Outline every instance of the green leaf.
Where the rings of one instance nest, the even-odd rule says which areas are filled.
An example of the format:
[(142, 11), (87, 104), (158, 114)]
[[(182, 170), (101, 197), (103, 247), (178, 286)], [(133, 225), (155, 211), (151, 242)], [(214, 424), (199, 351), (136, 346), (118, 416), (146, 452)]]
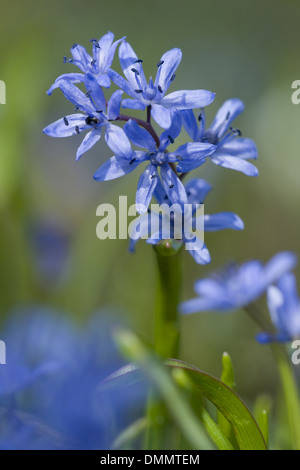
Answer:
[(203, 396), (212, 402), (228, 421), (231, 425), (238, 444), (241, 450), (267, 450), (267, 446), (263, 437), (262, 433), (255, 420), (246, 406), (235, 392), (220, 380), (206, 373), (187, 363), (178, 360), (170, 359), (166, 363), (169, 367), (183, 368), (188, 374), (191, 379), (201, 392)]
[[(231, 359), (228, 353), (224, 351), (222, 358), (222, 370), (221, 381), (229, 387), (235, 390), (235, 382), (233, 366)], [(217, 416), (217, 421), (220, 428), (225, 437), (230, 440), (232, 437), (232, 426), (219, 410)]]
[[(161, 362), (147, 349), (135, 335), (127, 330), (119, 329), (115, 334), (116, 341), (121, 351), (125, 357), (139, 365), (141, 369), (150, 380), (157, 390), (164, 402), (170, 414), (181, 430), (185, 438), (194, 449), (213, 449), (213, 445), (207, 436), (201, 424), (197, 419), (185, 398), (174, 382), (171, 375)], [(134, 372), (132, 368), (127, 368), (125, 373), (130, 374)], [(122, 377), (122, 371), (119, 371), (114, 378)], [(109, 379), (112, 380), (112, 375)]]
[(254, 406), (254, 410), (253, 412), (259, 426), (263, 434), (265, 440), (268, 445), (269, 439), (269, 417), (270, 411), (272, 407), (272, 400), (270, 396), (264, 395), (260, 395), (256, 400)]
[(144, 417), (137, 420), (120, 433), (115, 439), (112, 444), (111, 449), (114, 450), (130, 450), (132, 442), (136, 440), (140, 435), (141, 433), (145, 431), (147, 425), (147, 421)]

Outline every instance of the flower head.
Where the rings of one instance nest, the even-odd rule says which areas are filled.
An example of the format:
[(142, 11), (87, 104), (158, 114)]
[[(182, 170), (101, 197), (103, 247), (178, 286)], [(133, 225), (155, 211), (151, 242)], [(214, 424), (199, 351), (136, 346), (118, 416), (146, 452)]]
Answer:
[(62, 80), (66, 80), (75, 83), (85, 82), (85, 74), (90, 74), (94, 76), (100, 86), (109, 88), (111, 83), (108, 73), (112, 64), (115, 52), (118, 44), (125, 39), (123, 38), (113, 42), (114, 34), (109, 32), (97, 41), (96, 39), (92, 39), (91, 41), (93, 45), (93, 56), (90, 55), (82, 45), (74, 44), (71, 49), (72, 58), (68, 59), (65, 56), (64, 61), (78, 66), (82, 73), (70, 73), (64, 74), (58, 77), (50, 88), (47, 93), (50, 95), (54, 89), (58, 88)]
[[(251, 163), (247, 159), (257, 159), (258, 154), (255, 144), (251, 139), (242, 137), (240, 130), (233, 128), (231, 125), (234, 120), (244, 109), (244, 104), (238, 99), (234, 98), (226, 101), (221, 107), (217, 113), (210, 127), (205, 130), (205, 114), (202, 109), (197, 121), (192, 110), (187, 110), (181, 111), (183, 124), (190, 137), (196, 142), (210, 142), (217, 146), (214, 153), (210, 155), (211, 161), (217, 165), (227, 168), (239, 171), (249, 176), (258, 176), (258, 169)], [(202, 159), (202, 161), (188, 162), (181, 162), (178, 166), (178, 171), (185, 173), (194, 169), (203, 164), (206, 159)]]
[(239, 267), (233, 266), (221, 273), (216, 273), (210, 276), (210, 278), (198, 280), (195, 284), (195, 290), (199, 297), (183, 302), (180, 308), (182, 313), (187, 314), (199, 311), (217, 310), (222, 311), (227, 311), (239, 308), (247, 305), (259, 298), (267, 289), (270, 285), (277, 281), (281, 276), (295, 267), (296, 263), (296, 257), (293, 253), (287, 252), (283, 252), (274, 256), (265, 266), (259, 261), (250, 261), (244, 264)]
[[(140, 177), (136, 195), (136, 204), (138, 212), (142, 213), (146, 212), (154, 192), (159, 180), (161, 180), (162, 184), (171, 203), (183, 205), (187, 202), (187, 196), (184, 186), (173, 169), (170, 165), (182, 160), (183, 158), (188, 160), (205, 156), (214, 151), (214, 145), (207, 143), (190, 143), (182, 145), (176, 150), (172, 152), (167, 151), (168, 144), (173, 143), (180, 131), (181, 127), (181, 120), (179, 114), (175, 113), (173, 116), (172, 126), (161, 134), (158, 148), (153, 137), (146, 129), (142, 128), (133, 120), (129, 120), (124, 127), (124, 132), (120, 128), (116, 134), (115, 129), (110, 128), (108, 132), (106, 141), (111, 150), (115, 152), (115, 155), (101, 166), (94, 175), (94, 179), (98, 181), (104, 181), (117, 178), (131, 172), (142, 163), (147, 161), (148, 165)], [(129, 139), (137, 146), (147, 150), (142, 151), (134, 151), (131, 146)]]
[(144, 72), (142, 62), (127, 41), (123, 41), (119, 50), (119, 56), (122, 69), (126, 79), (113, 70), (109, 70), (108, 74), (114, 83), (126, 92), (132, 99), (124, 99), (121, 106), (127, 108), (144, 110), (147, 106), (151, 106), (151, 116), (161, 127), (166, 129), (170, 127), (172, 122), (172, 110), (187, 109), (201, 107), (201, 108), (211, 104), (214, 99), (215, 94), (206, 90), (187, 90), (177, 91), (170, 94), (166, 95), (168, 89), (175, 77), (175, 72), (181, 61), (182, 53), (180, 49), (176, 48), (166, 52), (161, 58), (157, 64), (157, 72), (154, 82), (152, 78), (147, 82)]
[[(80, 134), (82, 131), (89, 130), (78, 149), (76, 155), (76, 161), (87, 151), (93, 147), (100, 140), (103, 126), (107, 132), (112, 127), (120, 129), (110, 123), (110, 120), (114, 120), (118, 117), (122, 95), (122, 91), (118, 90), (113, 93), (107, 104), (102, 91), (95, 78), (91, 75), (86, 75), (84, 80), (87, 91), (86, 95), (72, 83), (66, 80), (61, 80), (59, 87), (68, 100), (75, 105), (75, 109), (80, 112), (74, 114), (68, 115), (56, 121), (43, 129), (44, 133), (52, 137), (65, 137)], [(116, 134), (119, 131), (115, 130)]]
[(268, 332), (264, 332), (257, 335), (257, 340), (261, 343), (267, 343), (274, 341), (286, 342), (300, 337), (300, 300), (297, 292), (296, 279), (294, 275), (290, 273), (287, 273), (280, 278), (275, 286), (269, 286), (267, 293), (268, 305), (272, 321), (278, 333), (273, 334)]
[(197, 212), (203, 203), (207, 195), (211, 189), (211, 185), (202, 179), (191, 179), (185, 186), (188, 204), (183, 206), (171, 204), (170, 200), (160, 180), (155, 187), (154, 195), (161, 208), (166, 208), (164, 213), (157, 213), (152, 211), (136, 220), (136, 222), (132, 227), (134, 234), (130, 244), (130, 251), (134, 251), (135, 245), (138, 239), (149, 237), (146, 242), (155, 245), (160, 243), (164, 240), (170, 238), (183, 243), (188, 251), (198, 264), (205, 264), (210, 263), (211, 259), (210, 254), (204, 242), (200, 232), (207, 231), (216, 231), (227, 229), (241, 230), (245, 227), (242, 221), (236, 214), (229, 212), (224, 212), (210, 215), (198, 214)]

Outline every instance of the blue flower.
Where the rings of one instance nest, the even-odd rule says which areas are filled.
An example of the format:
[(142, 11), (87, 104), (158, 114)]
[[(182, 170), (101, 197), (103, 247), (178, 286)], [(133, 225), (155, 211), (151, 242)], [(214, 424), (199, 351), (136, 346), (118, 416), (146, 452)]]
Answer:
[(0, 449), (108, 449), (119, 432), (140, 416), (145, 406), (147, 384), (143, 383), (118, 387), (108, 390), (98, 388), (102, 381), (125, 364), (111, 338), (111, 330), (120, 321), (102, 314), (95, 316), (85, 325), (78, 327), (61, 314), (57, 315), (41, 309), (10, 316), (7, 326), (2, 330), (1, 335), (7, 346), (7, 364), (0, 367), (0, 416), (1, 422)]
[(297, 261), (295, 254), (288, 252), (283, 252), (274, 256), (265, 266), (259, 261), (253, 260), (244, 264), (239, 267), (233, 266), (221, 273), (215, 273), (209, 278), (200, 280), (195, 283), (195, 291), (199, 297), (183, 302), (180, 307), (181, 313), (187, 314), (199, 311), (217, 310), (222, 311), (227, 311), (246, 306), (261, 296), (267, 289), (272, 284), (278, 280), (281, 276), (295, 267)]
[(106, 136), (110, 129), (114, 127), (114, 133), (118, 136), (118, 131), (122, 131), (118, 127), (111, 124), (110, 121), (118, 118), (123, 91), (118, 90), (113, 93), (107, 104), (101, 88), (93, 75), (88, 74), (84, 76), (84, 80), (87, 91), (86, 95), (72, 83), (66, 80), (60, 80), (59, 87), (68, 100), (75, 105), (75, 109), (82, 112), (65, 116), (43, 129), (44, 133), (52, 137), (65, 137), (80, 134), (82, 131), (89, 130), (78, 149), (76, 155), (76, 161), (86, 152), (92, 148), (100, 140), (103, 127), (105, 126)]
[(109, 88), (111, 83), (108, 73), (112, 64), (115, 52), (118, 45), (124, 38), (118, 40), (113, 42), (114, 37), (113, 33), (109, 32), (98, 41), (95, 39), (90, 40), (93, 44), (93, 58), (89, 55), (84, 47), (78, 44), (74, 44), (71, 49), (72, 59), (64, 58), (64, 62), (69, 62), (79, 67), (82, 73), (69, 73), (59, 76), (47, 92), (50, 96), (54, 89), (58, 88), (62, 80), (66, 80), (75, 83), (85, 82), (85, 74), (90, 74), (94, 76), (100, 86)]
[[(198, 123), (192, 110), (187, 110), (181, 111), (184, 127), (191, 138), (196, 142), (210, 142), (217, 146), (214, 153), (210, 155), (210, 159), (215, 164), (227, 168), (239, 171), (249, 176), (258, 176), (258, 169), (251, 163), (246, 160), (251, 159), (257, 159), (258, 153), (254, 141), (248, 138), (241, 137), (241, 132), (237, 129), (231, 127), (232, 122), (244, 109), (244, 104), (239, 99), (233, 98), (226, 101), (221, 107), (217, 113), (210, 127), (205, 130), (205, 114), (203, 110), (198, 119)], [(202, 161), (192, 162), (181, 162), (178, 166), (178, 171), (185, 173), (192, 170), (205, 163), (206, 159), (204, 157)]]
[(279, 279), (276, 286), (269, 286), (267, 293), (268, 305), (272, 321), (278, 332), (273, 334), (268, 332), (258, 334), (256, 338), (261, 343), (268, 343), (274, 341), (286, 342), (300, 337), (300, 300), (297, 292), (296, 279), (294, 275), (288, 272)]
[(182, 53), (180, 49), (176, 48), (166, 52), (161, 58), (157, 65), (158, 70), (154, 82), (151, 77), (148, 84), (143, 69), (142, 62), (127, 41), (123, 41), (119, 49), (119, 57), (121, 66), (126, 79), (113, 70), (109, 70), (108, 74), (114, 83), (134, 99), (124, 99), (121, 106), (127, 108), (144, 110), (147, 106), (151, 106), (151, 114), (153, 118), (161, 127), (166, 129), (171, 126), (172, 114), (172, 110), (188, 109), (207, 106), (214, 100), (215, 94), (206, 90), (187, 90), (177, 91), (170, 94), (166, 95), (168, 89), (175, 77), (175, 72), (180, 63), (182, 57)]
[[(235, 214), (230, 212), (225, 212), (209, 215), (197, 215), (197, 210), (200, 204), (203, 204), (208, 193), (212, 188), (210, 184), (202, 179), (191, 179), (185, 186), (189, 206), (182, 207), (182, 206), (177, 207), (171, 204), (163, 186), (159, 181), (155, 189), (154, 196), (162, 208), (167, 204), (167, 208), (172, 205), (172, 212), (159, 213), (153, 212), (139, 217), (132, 226), (132, 236), (130, 244), (130, 251), (133, 252), (137, 241), (142, 238), (144, 239), (148, 237), (147, 242), (155, 245), (166, 239), (171, 238), (184, 244), (186, 248), (198, 264), (205, 264), (210, 263), (211, 259), (210, 254), (202, 238), (194, 229), (199, 227), (205, 231), (216, 231), (227, 229), (242, 230), (244, 227), (243, 221)], [(153, 232), (155, 228), (158, 232)]]
[[(187, 196), (184, 186), (170, 165), (179, 161), (184, 158), (188, 160), (202, 157), (213, 152), (215, 147), (211, 144), (205, 143), (190, 143), (180, 146), (175, 152), (166, 152), (167, 146), (172, 143), (179, 134), (181, 129), (181, 120), (178, 112), (173, 115), (172, 127), (162, 133), (158, 149), (154, 139), (146, 129), (142, 128), (133, 120), (129, 120), (124, 127), (124, 132), (120, 128), (116, 134), (115, 127), (108, 129), (106, 142), (115, 155), (101, 166), (94, 175), (95, 181), (105, 181), (117, 178), (131, 172), (146, 160), (150, 162), (140, 177), (138, 184), (136, 196), (136, 207), (138, 212), (142, 213), (146, 212), (152, 198), (155, 189), (160, 179), (170, 201), (173, 205), (177, 203), (181, 205), (187, 203)], [(129, 139), (137, 146), (146, 149), (146, 151), (134, 151), (131, 146)]]

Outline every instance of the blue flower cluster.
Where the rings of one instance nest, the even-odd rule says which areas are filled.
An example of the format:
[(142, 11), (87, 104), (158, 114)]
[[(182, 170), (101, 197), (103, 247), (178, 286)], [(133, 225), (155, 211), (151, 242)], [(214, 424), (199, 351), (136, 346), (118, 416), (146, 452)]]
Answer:
[[(88, 131), (78, 148), (76, 156), (77, 160), (100, 140), (103, 128), (106, 142), (114, 155), (100, 166), (93, 176), (96, 181), (105, 181), (115, 179), (132, 172), (141, 165), (145, 165), (138, 181), (136, 196), (136, 209), (141, 214), (146, 214), (153, 196), (160, 204), (162, 200), (169, 205), (177, 204), (183, 208), (192, 200), (196, 203), (203, 203), (203, 180), (193, 179), (184, 185), (182, 181), (186, 174), (202, 165), (208, 160), (219, 166), (239, 171), (249, 176), (258, 176), (257, 168), (247, 160), (258, 158), (255, 143), (251, 139), (242, 137), (240, 131), (232, 126), (234, 120), (244, 109), (243, 103), (235, 98), (227, 100), (220, 108), (210, 126), (206, 126), (204, 108), (211, 104), (216, 96), (213, 92), (200, 89), (168, 92), (176, 77), (175, 73), (182, 59), (182, 52), (177, 47), (164, 53), (156, 65), (156, 76), (147, 80), (143, 68), (143, 62), (124, 37), (114, 42), (114, 36), (110, 31), (99, 40), (92, 39), (92, 56), (82, 45), (74, 44), (71, 49), (72, 59), (64, 58), (64, 62), (74, 64), (80, 69), (80, 73), (67, 73), (59, 76), (47, 92), (51, 94), (54, 89), (59, 88), (65, 96), (75, 107), (75, 113), (67, 115), (46, 127), (44, 133), (53, 137), (66, 137)], [(205, 217), (205, 230), (219, 230), (227, 228), (242, 229), (244, 224), (235, 214), (228, 212)], [(193, 256), (198, 263), (204, 264), (210, 262), (210, 256), (202, 240)], [(121, 113), (121, 108), (145, 111), (146, 115), (145, 120)], [(124, 77), (111, 68), (116, 50), (119, 45), (119, 59)], [(173, 146), (183, 128), (189, 136), (189, 141), (179, 147)], [(109, 88), (113, 82), (119, 89), (106, 99), (103, 88)], [(182, 243), (187, 243), (183, 234), (176, 235)], [(153, 121), (161, 130), (154, 128)], [(148, 241), (154, 243), (154, 239), (150, 237)], [(155, 243), (160, 243), (160, 235)], [(123, 97), (124, 91), (128, 97)], [(196, 116), (194, 110), (198, 110)], [(84, 90), (80, 89), (78, 83)]]
[(142, 416), (145, 405), (147, 384), (143, 382), (104, 390), (100, 385), (104, 379), (125, 364), (111, 338), (111, 330), (119, 321), (110, 314), (110, 319), (102, 312), (93, 316), (86, 326), (77, 327), (64, 316), (41, 308), (17, 312), (9, 317), (9, 321), (2, 328), (1, 337), (5, 342), (8, 353), (7, 364), (0, 366), (0, 415), (1, 419), (0, 450), (41, 449), (59, 450), (68, 449), (111, 449), (113, 440), (128, 426), (132, 419)]

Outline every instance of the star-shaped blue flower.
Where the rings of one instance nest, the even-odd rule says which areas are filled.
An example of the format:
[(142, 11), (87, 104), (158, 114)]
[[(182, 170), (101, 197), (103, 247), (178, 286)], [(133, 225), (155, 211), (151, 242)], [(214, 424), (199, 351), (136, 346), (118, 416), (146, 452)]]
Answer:
[(168, 89), (175, 77), (175, 72), (180, 63), (182, 56), (181, 49), (175, 48), (165, 53), (161, 58), (157, 65), (158, 70), (154, 82), (151, 77), (148, 83), (145, 77), (142, 62), (127, 41), (123, 41), (119, 49), (119, 57), (121, 66), (126, 79), (113, 70), (109, 70), (108, 74), (114, 83), (134, 99), (124, 99), (121, 106), (127, 108), (144, 110), (147, 106), (151, 106), (151, 115), (156, 122), (163, 128), (167, 129), (171, 126), (172, 116), (172, 110), (189, 109), (208, 106), (214, 99), (215, 93), (205, 90), (182, 90), (166, 95)]
[(86, 152), (92, 148), (100, 140), (103, 127), (105, 128), (106, 136), (110, 129), (114, 127), (114, 134), (118, 136), (121, 131), (120, 128), (111, 124), (110, 121), (118, 118), (123, 90), (118, 90), (113, 93), (107, 104), (101, 88), (94, 76), (89, 74), (85, 76), (84, 82), (87, 89), (86, 95), (71, 82), (67, 80), (61, 80), (59, 86), (63, 93), (69, 101), (75, 105), (75, 109), (82, 112), (65, 116), (43, 129), (44, 133), (52, 137), (65, 137), (80, 134), (82, 131), (89, 130), (78, 149), (76, 155), (76, 161)]
[[(177, 241), (181, 241), (198, 264), (208, 264), (211, 260), (210, 254), (202, 238), (195, 234), (195, 227), (203, 227), (203, 231), (216, 231), (227, 229), (242, 230), (244, 227), (243, 221), (235, 214), (231, 212), (223, 212), (215, 214), (198, 215), (197, 210), (200, 204), (203, 204), (207, 195), (212, 188), (210, 184), (206, 181), (198, 178), (190, 180), (185, 186), (189, 206), (184, 207), (180, 206), (173, 212), (164, 214), (152, 212), (138, 218), (132, 228), (135, 235), (131, 240), (130, 245), (130, 251), (133, 252), (137, 241), (142, 238), (145, 239), (148, 235), (147, 243), (153, 244), (157, 244), (171, 235)], [(159, 181), (154, 192), (154, 196), (162, 208), (164, 204), (171, 205), (170, 201), (162, 184)], [(159, 227), (158, 232), (152, 233), (153, 228), (150, 224), (154, 222), (154, 227)]]
[[(257, 159), (258, 155), (256, 145), (252, 139), (241, 137), (241, 132), (237, 129), (233, 128), (231, 125), (234, 120), (244, 109), (243, 101), (233, 98), (226, 101), (221, 107), (217, 113), (210, 127), (205, 130), (205, 114), (203, 110), (198, 118), (198, 123), (192, 110), (185, 110), (181, 112), (184, 126), (187, 132), (194, 142), (209, 142), (216, 145), (216, 149), (214, 153), (210, 155), (210, 160), (215, 164), (227, 168), (239, 171), (249, 176), (258, 176), (258, 169), (251, 163), (247, 161), (250, 159)], [(178, 165), (178, 171), (185, 173), (191, 171), (206, 162), (205, 157), (202, 161), (192, 162), (183, 162)]]
[[(108, 129), (106, 142), (115, 155), (101, 166), (94, 175), (95, 181), (105, 181), (117, 178), (131, 172), (143, 162), (148, 161), (148, 165), (141, 175), (138, 184), (136, 196), (136, 207), (138, 212), (142, 213), (146, 212), (152, 198), (155, 189), (160, 179), (168, 197), (171, 203), (183, 205), (187, 202), (187, 196), (184, 186), (170, 165), (183, 159), (192, 160), (196, 158), (201, 158), (213, 152), (216, 146), (208, 143), (190, 143), (180, 146), (176, 151), (170, 152), (166, 151), (168, 145), (174, 142), (175, 138), (179, 135), (181, 128), (181, 118), (177, 112), (173, 117), (172, 126), (167, 130), (163, 132), (160, 138), (160, 144), (158, 148), (154, 139), (146, 129), (142, 128), (133, 120), (129, 120), (124, 127), (124, 132), (119, 128), (117, 133), (115, 127)], [(137, 146), (146, 149), (146, 151), (134, 151), (131, 146), (129, 139)]]
[(188, 314), (203, 311), (215, 310), (218, 311), (228, 311), (246, 306), (260, 297), (267, 289), (272, 284), (279, 280), (283, 275), (291, 270), (295, 267), (297, 260), (295, 254), (288, 252), (283, 252), (276, 255), (264, 266), (260, 261), (254, 260), (246, 263), (239, 267), (234, 266), (222, 273), (214, 273), (210, 278), (198, 280), (195, 284), (195, 291), (199, 297), (183, 302), (180, 307), (181, 313)]
[(256, 339), (261, 343), (268, 343), (273, 341), (286, 342), (300, 337), (300, 300), (297, 292), (296, 277), (291, 273), (287, 273), (279, 279), (276, 286), (270, 286), (267, 291), (268, 305), (272, 321), (278, 332), (273, 334), (268, 332), (264, 332), (257, 335)]
[(90, 74), (95, 77), (99, 85), (104, 87), (109, 88), (111, 83), (108, 73), (112, 64), (115, 52), (118, 45), (124, 38), (118, 40), (113, 43), (114, 36), (113, 32), (109, 32), (97, 41), (96, 39), (92, 39), (93, 47), (93, 56), (90, 55), (82, 45), (74, 44), (71, 49), (72, 59), (64, 58), (64, 62), (68, 62), (78, 66), (82, 73), (69, 73), (59, 76), (47, 92), (50, 95), (54, 89), (59, 88), (61, 80), (67, 80), (73, 83), (77, 83), (84, 82), (85, 78), (85, 74)]

